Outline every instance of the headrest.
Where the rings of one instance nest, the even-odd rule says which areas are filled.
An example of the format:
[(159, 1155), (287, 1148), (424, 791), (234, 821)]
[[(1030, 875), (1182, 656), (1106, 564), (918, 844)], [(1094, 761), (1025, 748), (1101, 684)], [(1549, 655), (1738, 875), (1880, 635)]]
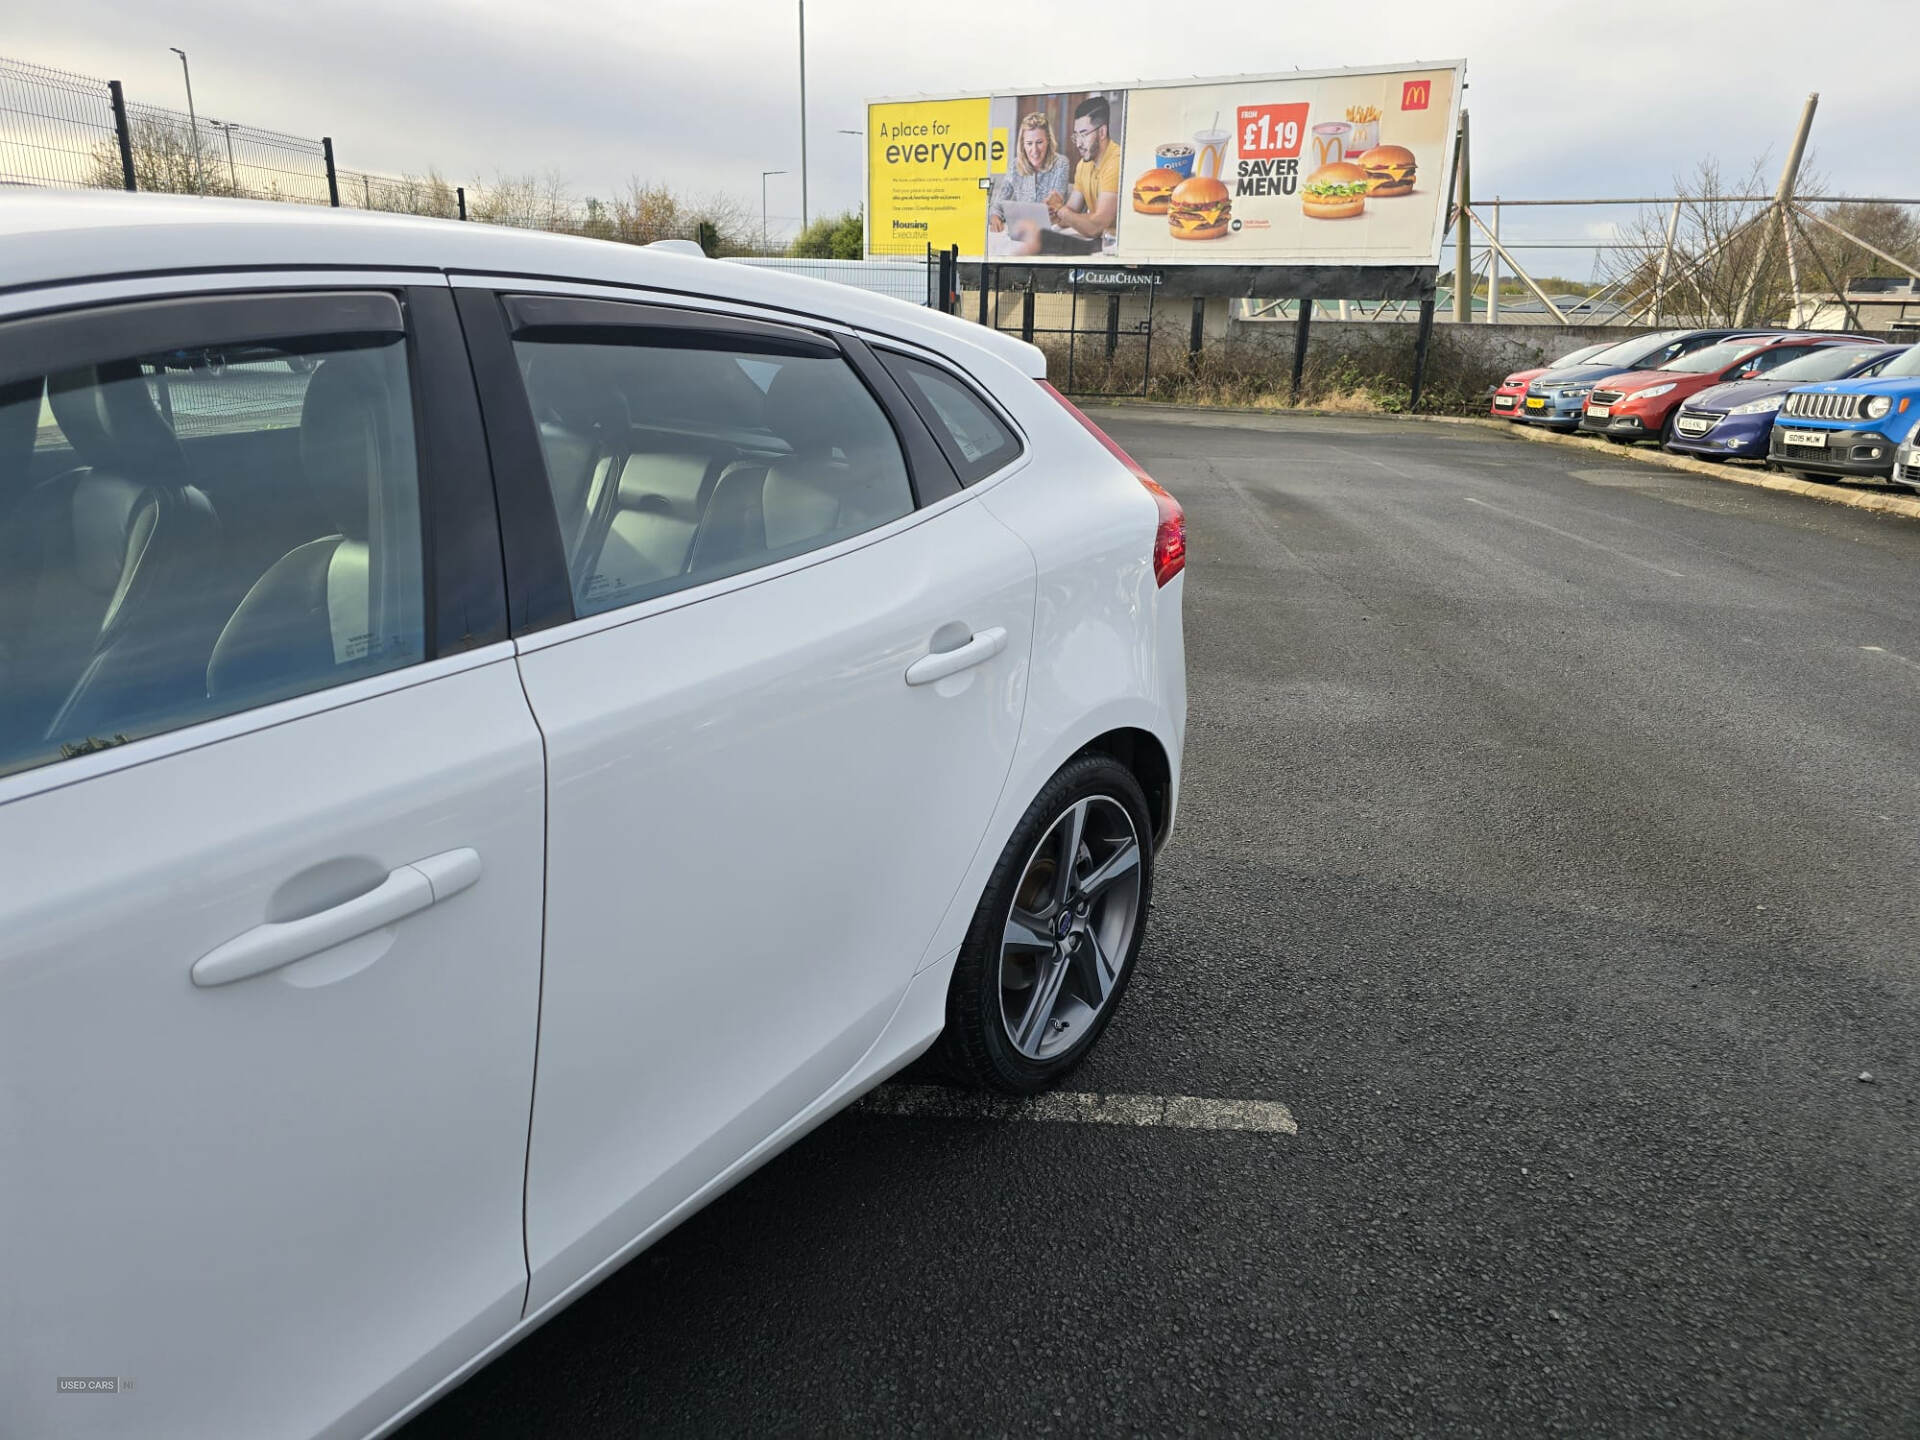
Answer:
[(83, 464), (117, 470), (149, 483), (185, 484), (188, 480), (185, 457), (172, 430), (155, 405), (138, 360), (126, 360), (64, 372), (50, 377), (48, 398), (55, 418)]
[(765, 426), (789, 445), (797, 457), (822, 457), (837, 446), (847, 450), (857, 440), (870, 440), (863, 417), (851, 404), (847, 387), (851, 378), (839, 361), (804, 358), (787, 359), (767, 390), (764, 412)]
[(374, 358), (366, 352), (349, 352), (326, 358), (313, 372), (304, 396), (299, 442), (302, 467), (328, 517), (349, 539), (367, 539), (371, 504), (384, 475), (384, 464), (394, 452), (387, 382)]

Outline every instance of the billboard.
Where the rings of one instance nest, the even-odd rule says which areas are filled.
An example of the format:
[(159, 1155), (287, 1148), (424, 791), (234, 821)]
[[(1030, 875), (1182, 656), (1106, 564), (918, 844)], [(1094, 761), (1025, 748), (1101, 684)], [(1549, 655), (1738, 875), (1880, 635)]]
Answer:
[(964, 255), (978, 253), (987, 224), (986, 182), (1006, 166), (1006, 137), (989, 135), (989, 99), (982, 98), (868, 105), (868, 159), (867, 250), (870, 255), (902, 253), (924, 254), (926, 244), (942, 250), (957, 244)]
[(1432, 64), (874, 104), (869, 105), (869, 252), (879, 254), (927, 243), (958, 246), (963, 258), (1018, 262), (1268, 265), (1433, 265), (1439, 261), (1465, 62)]

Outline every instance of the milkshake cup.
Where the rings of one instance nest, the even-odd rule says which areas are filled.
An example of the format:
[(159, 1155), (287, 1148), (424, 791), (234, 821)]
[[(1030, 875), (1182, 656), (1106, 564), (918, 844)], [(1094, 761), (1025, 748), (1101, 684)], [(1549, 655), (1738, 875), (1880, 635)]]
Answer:
[(1351, 123), (1343, 121), (1317, 123), (1312, 128), (1315, 167), (1319, 167), (1341, 162), (1346, 159), (1354, 127)]
[(1186, 178), (1192, 176), (1195, 157), (1195, 151), (1192, 145), (1174, 142), (1157, 146), (1155, 153), (1156, 163), (1158, 167), (1172, 170)]

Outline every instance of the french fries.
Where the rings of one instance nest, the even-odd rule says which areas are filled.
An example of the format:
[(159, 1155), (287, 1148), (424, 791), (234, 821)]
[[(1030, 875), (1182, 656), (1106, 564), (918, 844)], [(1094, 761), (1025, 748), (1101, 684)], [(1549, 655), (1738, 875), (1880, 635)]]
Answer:
[(1378, 107), (1370, 106), (1351, 106), (1346, 109), (1346, 118), (1350, 123), (1359, 124), (1375, 121), (1381, 118), (1381, 112)]

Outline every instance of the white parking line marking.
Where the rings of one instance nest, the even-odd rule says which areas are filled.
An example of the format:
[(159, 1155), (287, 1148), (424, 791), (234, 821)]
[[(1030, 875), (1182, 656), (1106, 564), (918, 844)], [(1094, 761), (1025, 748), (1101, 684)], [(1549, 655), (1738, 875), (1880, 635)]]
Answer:
[(934, 1085), (883, 1085), (853, 1105), (854, 1112), (882, 1116), (987, 1121), (1025, 1121), (1121, 1125), (1218, 1131), (1298, 1134), (1297, 1123), (1286, 1105), (1271, 1101), (1172, 1096), (1054, 1092), (1019, 1098), (953, 1090)]
[(1467, 502), (1517, 521), (1532, 525), (1573, 542), (1591, 547), (1632, 563), (1644, 566), (1670, 578), (1685, 578), (1683, 573), (1670, 570), (1642, 558), (1601, 543), (1472, 497), (1464, 497)]
[(1862, 645), (1858, 648), (1866, 652), (1878, 654), (1894, 660), (1911, 668), (1920, 669), (1920, 663), (1903, 655), (1887, 650), (1883, 647), (1875, 645)]

